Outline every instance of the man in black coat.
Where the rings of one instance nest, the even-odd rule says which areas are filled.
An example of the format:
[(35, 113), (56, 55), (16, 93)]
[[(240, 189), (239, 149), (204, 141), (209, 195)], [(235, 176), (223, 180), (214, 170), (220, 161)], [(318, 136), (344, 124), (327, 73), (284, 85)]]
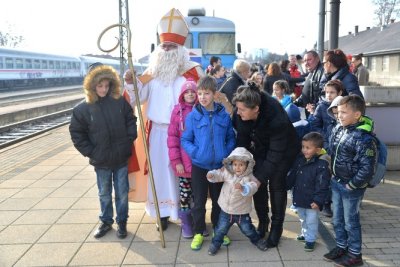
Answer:
[(269, 184), (270, 199), (272, 212), (270, 233), (267, 241), (269, 247), (274, 247), (278, 244), (283, 231), (283, 225), (285, 214), (287, 198), (286, 183), (286, 176), (296, 157), (300, 150), (300, 143), (295, 130), (286, 113), (280, 103), (265, 92), (261, 92), (251, 84), (248, 86), (243, 86), (239, 87), (237, 95), (233, 98), (233, 103), (236, 107), (233, 114), (233, 125), (237, 132), (237, 146), (247, 148), (253, 155), (256, 162), (254, 170), (254, 175), (261, 183), (258, 191), (254, 196), (255, 209), (259, 219), (258, 232), (264, 236), (269, 224), (268, 211), (268, 192), (267, 185)]
[(234, 63), (233, 70), (231, 75), (222, 85), (219, 91), (225, 94), (229, 102), (232, 103), (232, 101), (233, 97), (237, 90), (239, 86), (244, 85), (247, 80), (250, 76), (250, 71), (251, 65), (246, 61), (242, 59), (237, 59)]
[(301, 95), (294, 101), (294, 104), (300, 107), (305, 107), (309, 104), (315, 104), (319, 101), (320, 93), (321, 95), (320, 82), (322, 77), (324, 73), (324, 69), (322, 64), (321, 64), (319, 56), (317, 52), (313, 50), (306, 52), (304, 57), (305, 65), (309, 73), (304, 83)]

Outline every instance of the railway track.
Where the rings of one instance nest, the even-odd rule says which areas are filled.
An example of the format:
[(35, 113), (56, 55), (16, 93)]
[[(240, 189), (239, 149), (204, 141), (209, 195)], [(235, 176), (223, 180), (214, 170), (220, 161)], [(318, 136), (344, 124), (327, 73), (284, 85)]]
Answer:
[(51, 130), (62, 126), (69, 123), (71, 117), (72, 111), (73, 108), (61, 111), (19, 122), (3, 126), (0, 127), (0, 149), (10, 146), (46, 132)]

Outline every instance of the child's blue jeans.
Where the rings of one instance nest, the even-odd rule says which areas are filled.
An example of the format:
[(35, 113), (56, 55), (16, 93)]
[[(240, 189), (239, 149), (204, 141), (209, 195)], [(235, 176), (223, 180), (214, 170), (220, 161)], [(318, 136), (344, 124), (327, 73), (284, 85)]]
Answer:
[(348, 249), (349, 252), (357, 255), (361, 253), (362, 237), (361, 232), (360, 215), (359, 211), (361, 202), (366, 189), (364, 188), (350, 190), (346, 188), (346, 184), (338, 182), (334, 177), (331, 181), (332, 192), (333, 218), (332, 220), (336, 237), (336, 245), (341, 248)]
[(306, 208), (296, 207), (298, 216), (299, 216), (301, 224), (301, 235), (304, 236), (306, 242), (315, 242), (317, 238), (319, 221), (319, 210), (312, 209), (310, 208)]
[(212, 239), (212, 245), (218, 248), (222, 246), (224, 236), (226, 235), (233, 224), (236, 223), (239, 227), (242, 233), (248, 237), (253, 244), (256, 244), (261, 238), (257, 232), (252, 222), (251, 218), (249, 214), (237, 215), (232, 215), (225, 212), (221, 210), (219, 215), (219, 219), (217, 225), (217, 226), (214, 230), (214, 236)]

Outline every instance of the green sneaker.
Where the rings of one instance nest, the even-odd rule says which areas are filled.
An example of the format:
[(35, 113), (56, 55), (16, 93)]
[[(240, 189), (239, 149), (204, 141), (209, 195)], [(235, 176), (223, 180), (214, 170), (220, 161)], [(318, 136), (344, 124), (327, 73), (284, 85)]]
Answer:
[[(221, 245), (225, 246), (229, 246), (231, 242), (230, 238), (226, 235), (223, 237), (223, 244)], [(213, 231), (212, 237), (214, 237), (214, 233)]]
[(194, 250), (200, 250), (202, 246), (204, 238), (202, 234), (195, 234), (191, 243), (191, 249)]
[(230, 238), (226, 235), (225, 235), (223, 239), (223, 244), (221, 245), (225, 246), (229, 246), (231, 242)]

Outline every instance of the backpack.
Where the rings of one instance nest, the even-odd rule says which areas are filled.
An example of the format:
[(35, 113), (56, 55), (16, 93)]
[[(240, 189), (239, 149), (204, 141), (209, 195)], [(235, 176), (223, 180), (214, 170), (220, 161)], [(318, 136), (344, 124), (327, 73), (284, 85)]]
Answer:
[(377, 157), (376, 162), (374, 168), (374, 173), (372, 178), (369, 182), (367, 187), (372, 188), (378, 185), (384, 178), (384, 177), (386, 170), (387, 152), (387, 148), (385, 144), (375, 135), (373, 135), (374, 140), (376, 145)]

